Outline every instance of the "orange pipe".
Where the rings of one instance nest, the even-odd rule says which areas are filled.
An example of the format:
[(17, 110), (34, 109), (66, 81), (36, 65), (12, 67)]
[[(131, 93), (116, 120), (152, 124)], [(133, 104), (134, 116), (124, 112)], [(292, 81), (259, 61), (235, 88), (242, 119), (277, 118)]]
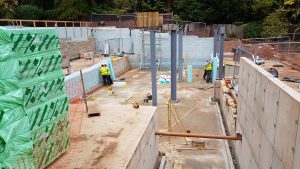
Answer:
[(218, 139), (235, 140), (242, 140), (242, 135), (239, 133), (236, 134), (236, 136), (229, 136), (217, 135), (213, 135), (197, 134), (182, 133), (170, 132), (155, 132), (155, 135), (163, 136), (167, 136), (182, 137), (188, 137), (201, 138)]

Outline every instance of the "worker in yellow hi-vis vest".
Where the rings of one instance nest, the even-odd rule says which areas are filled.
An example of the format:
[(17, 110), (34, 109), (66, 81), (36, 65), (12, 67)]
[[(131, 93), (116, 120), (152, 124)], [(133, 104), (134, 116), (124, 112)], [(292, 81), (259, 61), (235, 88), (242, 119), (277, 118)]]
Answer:
[(207, 60), (207, 62), (205, 66), (204, 67), (204, 72), (203, 79), (206, 80), (207, 83), (211, 82), (212, 68), (212, 64), (210, 60)]
[(106, 64), (104, 64), (104, 66), (106, 69), (106, 77), (108, 84), (108, 85), (112, 85), (113, 83), (110, 73), (110, 71)]
[(100, 71), (103, 78), (103, 82), (105, 86), (108, 85), (109, 85), (109, 83), (107, 77), (108, 73), (107, 69), (104, 65), (103, 63), (100, 68)]

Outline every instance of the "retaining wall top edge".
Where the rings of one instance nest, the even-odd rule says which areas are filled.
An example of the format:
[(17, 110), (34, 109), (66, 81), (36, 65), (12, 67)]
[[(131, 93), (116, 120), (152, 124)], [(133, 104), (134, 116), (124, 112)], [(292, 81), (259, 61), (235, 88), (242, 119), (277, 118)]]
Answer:
[(273, 83), (287, 94), (293, 98), (300, 104), (300, 93), (299, 93), (283, 82), (277, 78), (272, 75), (264, 69), (261, 67), (257, 65), (253, 62), (247, 58), (243, 57), (241, 57), (241, 61), (245, 61), (248, 64), (253, 67), (260, 73)]

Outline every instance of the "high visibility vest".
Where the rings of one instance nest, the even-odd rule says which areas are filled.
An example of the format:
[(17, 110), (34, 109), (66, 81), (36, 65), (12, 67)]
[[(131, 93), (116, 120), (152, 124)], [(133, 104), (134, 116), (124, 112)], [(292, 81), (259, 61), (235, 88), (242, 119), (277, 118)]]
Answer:
[(210, 63), (206, 66), (206, 70), (212, 70), (212, 64)]
[(100, 70), (101, 74), (104, 75), (108, 75), (108, 72), (106, 67), (101, 67)]
[(110, 75), (110, 72), (108, 68), (106, 66), (107, 75)]

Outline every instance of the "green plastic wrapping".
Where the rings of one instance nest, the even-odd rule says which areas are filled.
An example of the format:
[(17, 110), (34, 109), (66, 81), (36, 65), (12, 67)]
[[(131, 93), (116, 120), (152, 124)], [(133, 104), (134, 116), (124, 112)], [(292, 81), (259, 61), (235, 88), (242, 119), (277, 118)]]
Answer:
[(56, 29), (8, 29), (0, 27), (0, 169), (19, 168), (28, 168), (37, 169), (44, 168), (48, 165), (68, 149), (69, 145), (69, 123), (67, 117), (68, 105), (63, 72), (61, 68), (62, 57), (59, 48), (58, 38)]

